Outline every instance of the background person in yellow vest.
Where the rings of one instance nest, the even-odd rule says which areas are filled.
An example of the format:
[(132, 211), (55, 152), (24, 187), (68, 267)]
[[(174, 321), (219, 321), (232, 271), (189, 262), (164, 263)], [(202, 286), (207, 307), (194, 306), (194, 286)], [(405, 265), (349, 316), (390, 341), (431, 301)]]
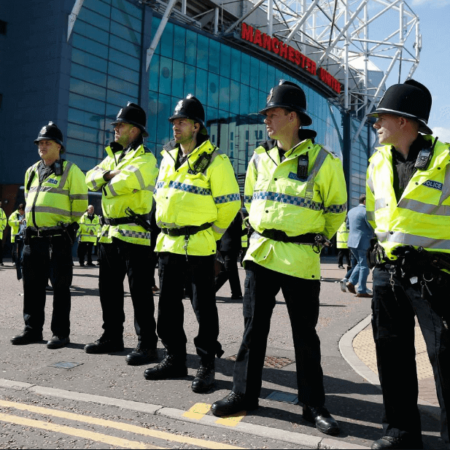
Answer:
[[(343, 263), (345, 258), (347, 262), (347, 266), (350, 266), (350, 252), (348, 246), (348, 241), (349, 231), (346, 219), (342, 224), (337, 233), (336, 240), (336, 246), (339, 251), (338, 254), (338, 268), (344, 269)], [(346, 269), (349, 270), (349, 267)]]
[(8, 221), (5, 213), (3, 209), (2, 208), (2, 203), (0, 200), (0, 266), (4, 266), (3, 259), (3, 233), (8, 223)]
[(338, 434), (339, 426), (326, 409), (321, 360), (320, 342), (315, 329), (319, 315), (320, 269), (320, 245), (316, 239), (332, 238), (344, 220), (347, 201), (346, 185), (341, 161), (332, 153), (314, 142), (316, 132), (298, 128), (311, 125), (312, 120), (306, 111), (306, 96), (297, 84), (282, 81), (270, 93), (266, 108), (260, 113), (266, 116), (265, 121), (270, 140), (255, 150), (247, 172), (245, 187), (245, 201), (253, 231), (245, 260), (249, 287), (244, 299), (245, 332), (235, 365), (233, 390), (226, 398), (213, 404), (212, 411), (217, 417), (257, 408), (262, 382), (262, 375), (271, 318), (276, 296), (281, 289), (285, 299), (292, 327), (297, 369), (298, 398), (303, 407), (303, 417), (316, 425), (319, 430), (327, 434)]
[(144, 146), (143, 138), (147, 136), (145, 111), (136, 103), (130, 103), (120, 110), (114, 122), (115, 139), (106, 150), (108, 156), (96, 167), (87, 173), (86, 179), (89, 189), (93, 191), (102, 191), (103, 226), (99, 246), (100, 271), (99, 276), (100, 298), (103, 314), (103, 335), (96, 342), (88, 344), (85, 348), (86, 353), (98, 354), (122, 351), (124, 347), (123, 337), (124, 309), (124, 291), (123, 280), (127, 274), (133, 303), (135, 331), (138, 337), (138, 343), (134, 350), (125, 358), (128, 365), (145, 364), (157, 358), (157, 345), (156, 324), (154, 316), (154, 301), (149, 279), (151, 268), (150, 225), (150, 213), (153, 202), (153, 193), (158, 172), (155, 156)]
[(26, 220), (25, 245), (23, 253), (24, 315), (25, 327), (23, 334), (15, 337), (11, 341), (13, 345), (23, 345), (41, 341), (45, 316), (46, 288), (49, 276), (53, 286), (53, 312), (51, 324), (52, 338), (47, 344), (48, 349), (56, 349), (69, 345), (71, 299), (70, 288), (73, 273), (71, 252), (78, 226), (78, 222), (86, 209), (88, 201), (86, 185), (82, 171), (74, 164), (62, 159), (61, 154), (65, 151), (62, 133), (52, 121), (46, 126), (42, 128), (35, 142), (38, 147), (41, 160), (27, 170), (25, 176)]
[(84, 266), (85, 256), (87, 260), (87, 266), (94, 266), (92, 259), (93, 248), (97, 243), (97, 237), (100, 227), (99, 217), (94, 214), (94, 209), (93, 205), (89, 205), (87, 212), (82, 217), (80, 221), (80, 227), (77, 234), (79, 237), (79, 242), (77, 252), (80, 266)]
[(11, 241), (12, 247), (11, 251), (13, 263), (17, 265), (20, 261), (20, 251), (19, 246), (22, 247), (23, 245), (23, 240), (21, 243), (18, 237), (19, 233), (21, 224), (25, 221), (25, 204), (20, 204), (17, 210), (12, 213), (9, 217), (8, 222), (11, 228)]
[(390, 449), (423, 448), (420, 415), (417, 405), (418, 385), (415, 356), (414, 328), (416, 315), (423, 334), (434, 373), (437, 394), (441, 408), (441, 436), (446, 446), (450, 448), (449, 434), (450, 416), (450, 335), (448, 327), (450, 323), (450, 144), (439, 142), (427, 125), (432, 103), (431, 94), (425, 86), (413, 80), (409, 80), (404, 83), (391, 86), (386, 92), (377, 109), (369, 116), (377, 118), (375, 125), (381, 147), (371, 158), (367, 180), (367, 214), (379, 242), (371, 251), (371, 261), (376, 266), (373, 275), (372, 325), (377, 354), (378, 369), (384, 402), (383, 429), (384, 436), (373, 444), (374, 449)]
[(194, 342), (202, 363), (192, 384), (193, 392), (205, 392), (213, 386), (215, 374), (215, 357), (224, 354), (218, 339), (219, 323), (214, 286), (215, 274), (214, 264), (216, 252), (216, 243), (223, 235), (236, 215), (240, 205), (239, 189), (230, 160), (210, 142), (205, 126), (205, 114), (202, 104), (191, 95), (179, 102), (170, 120), (173, 124), (174, 138), (165, 148), (158, 178), (156, 200), (156, 221), (161, 230), (155, 251), (159, 252), (160, 290), (158, 320), (158, 333), (167, 351), (167, 355), (161, 364), (145, 371), (145, 379), (152, 380), (186, 376), (186, 337), (183, 327), (183, 296), (184, 280), (187, 279), (192, 287), (192, 303), (199, 325), (199, 332)]

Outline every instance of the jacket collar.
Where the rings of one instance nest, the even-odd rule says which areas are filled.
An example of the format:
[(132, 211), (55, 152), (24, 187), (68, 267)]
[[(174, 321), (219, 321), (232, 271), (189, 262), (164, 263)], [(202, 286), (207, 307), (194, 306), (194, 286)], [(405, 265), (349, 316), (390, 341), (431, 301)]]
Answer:
[[(313, 144), (317, 135), (317, 133), (313, 130), (307, 129), (300, 129), (299, 132), (300, 144), (304, 141), (309, 139)], [(277, 146), (277, 141), (275, 140), (269, 140), (259, 145), (262, 147), (267, 151), (271, 150), (272, 149)]]

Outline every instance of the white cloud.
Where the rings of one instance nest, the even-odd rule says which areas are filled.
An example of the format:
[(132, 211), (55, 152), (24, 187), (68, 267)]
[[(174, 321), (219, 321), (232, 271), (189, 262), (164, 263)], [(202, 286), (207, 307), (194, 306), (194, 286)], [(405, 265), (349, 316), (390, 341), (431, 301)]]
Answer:
[(444, 142), (450, 143), (450, 128), (438, 127), (434, 127), (433, 130), (434, 136), (439, 137), (439, 141)]
[(425, 5), (428, 7), (439, 7), (450, 6), (450, 0), (413, 0), (412, 5), (413, 6), (420, 6)]

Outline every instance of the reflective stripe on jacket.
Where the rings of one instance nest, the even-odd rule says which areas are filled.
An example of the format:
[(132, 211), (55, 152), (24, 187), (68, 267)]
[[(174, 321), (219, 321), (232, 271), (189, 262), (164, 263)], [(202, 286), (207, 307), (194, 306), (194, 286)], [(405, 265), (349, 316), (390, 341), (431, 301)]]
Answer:
[(101, 227), (100, 224), (99, 217), (94, 214), (92, 221), (89, 217), (87, 211), (82, 217), (79, 223), (80, 227), (76, 235), (80, 237), (80, 242), (91, 242), (96, 243), (98, 234)]
[(29, 168), (26, 173), (25, 178), (25, 191), (26, 207), (25, 211), (26, 215), (27, 226), (37, 228), (58, 226), (59, 223), (69, 223), (79, 222), (88, 205), (88, 190), (84, 179), (84, 175), (76, 165), (68, 161), (64, 161), (63, 166), (63, 175), (52, 174), (40, 184), (38, 170), (39, 162)]
[[(216, 241), (220, 239), (230, 225), (239, 210), (241, 205), (238, 184), (229, 158), (212, 145), (210, 141), (206, 140), (190, 154), (188, 159), (179, 168), (175, 170), (179, 149), (173, 141), (168, 144), (162, 153), (163, 157), (160, 170), (155, 197), (156, 201), (156, 217), (157, 225), (161, 228), (178, 228), (188, 226), (200, 226), (207, 223), (211, 223), (212, 227), (191, 236), (188, 243), (187, 251), (189, 255), (203, 256), (216, 254)], [(160, 233), (155, 251), (179, 254), (185, 254), (185, 240), (184, 236), (175, 237)], [(205, 153), (212, 155), (210, 164), (202, 173), (194, 174), (189, 173), (194, 166), (199, 156)]]
[(348, 229), (346, 221), (344, 221), (341, 226), (338, 230), (337, 235), (337, 248), (340, 249), (348, 249), (349, 229)]
[[(421, 247), (433, 252), (450, 253), (450, 144), (437, 142), (432, 160), (428, 169), (416, 171), (398, 202), (394, 191), (393, 182), (394, 178), (393, 159), (391, 146), (380, 147), (376, 153), (371, 157), (367, 175), (367, 198), (366, 203), (368, 219), (374, 229), (379, 241), (390, 259), (397, 259), (393, 254), (393, 250), (400, 246), (410, 245), (417, 248)], [(424, 136), (425, 140), (432, 141), (433, 136)]]
[[(273, 229), (283, 231), (290, 237), (308, 233), (320, 233), (331, 239), (345, 219), (347, 198), (346, 185), (341, 160), (320, 145), (314, 144), (310, 139), (306, 139), (295, 148), (285, 153), (286, 159), (281, 163), (276, 142), (270, 141), (256, 149), (248, 168), (245, 186), (245, 200), (251, 226), (257, 233), (253, 233), (245, 260), (254, 262), (275, 271), (299, 278), (320, 280), (320, 255), (316, 253), (311, 245), (279, 242), (263, 237), (258, 233)], [(299, 179), (297, 175), (298, 157), (305, 154), (309, 156), (308, 176), (306, 180)]]
[[(127, 217), (125, 210), (129, 208), (139, 215), (145, 215), (150, 213), (153, 201), (153, 193), (158, 170), (155, 156), (143, 145), (139, 145), (136, 149), (132, 149), (123, 155), (124, 150), (114, 154), (110, 147), (106, 147), (107, 156), (100, 164), (86, 174), (86, 182), (90, 190), (95, 191), (102, 190), (102, 208), (104, 217), (110, 219)], [(140, 226), (135, 224), (130, 217), (130, 223), (114, 226), (106, 225), (102, 226), (100, 243), (111, 243), (113, 238), (139, 245), (150, 246), (150, 233)], [(104, 176), (108, 171), (120, 170), (122, 172), (109, 181), (104, 181)]]

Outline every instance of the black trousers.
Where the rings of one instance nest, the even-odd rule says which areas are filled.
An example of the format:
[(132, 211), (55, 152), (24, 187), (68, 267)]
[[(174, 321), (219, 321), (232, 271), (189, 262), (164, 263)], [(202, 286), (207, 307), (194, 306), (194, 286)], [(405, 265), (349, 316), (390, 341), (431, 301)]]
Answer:
[(45, 318), (46, 288), (49, 276), (53, 286), (53, 312), (51, 324), (51, 330), (54, 335), (62, 338), (70, 336), (70, 324), (71, 296), (70, 289), (73, 274), (71, 254), (71, 245), (62, 237), (55, 237), (51, 238), (32, 238), (30, 244), (24, 246), (23, 257), (24, 312), (25, 331), (40, 334), (43, 328)]
[(92, 255), (94, 243), (92, 242), (79, 242), (77, 252), (80, 264), (84, 264), (85, 258), (86, 256), (87, 258), (87, 262), (88, 264), (92, 264)]
[(343, 266), (344, 257), (346, 259), (348, 267), (350, 264), (350, 252), (348, 248), (346, 249), (339, 249), (338, 256), (338, 264), (339, 266)]
[(224, 265), (219, 273), (215, 279), (215, 288), (216, 292), (229, 280), (232, 296), (237, 297), (241, 297), (242, 293), (238, 269), (238, 253), (232, 252), (221, 252), (224, 260)]
[(254, 401), (259, 397), (262, 384), (262, 374), (272, 313), (276, 303), (275, 298), (281, 288), (285, 299), (290, 319), (293, 336), (296, 359), (298, 394), (299, 402), (311, 406), (319, 407), (325, 405), (325, 396), (323, 382), (323, 372), (321, 366), (321, 358), (320, 341), (315, 328), (319, 317), (319, 303), (320, 281), (300, 279), (273, 271), (251, 262), (246, 262), (246, 269), (247, 273), (244, 306), (245, 331), (234, 369), (234, 392), (244, 394), (249, 401)]
[(99, 244), (100, 265), (99, 278), (100, 298), (103, 315), (103, 321), (104, 337), (113, 340), (122, 340), (125, 320), (124, 305), (124, 283), (125, 275), (128, 276), (130, 290), (134, 311), (134, 326), (139, 341), (143, 347), (152, 349), (157, 347), (156, 322), (154, 316), (155, 309), (154, 300), (149, 278), (151, 252), (150, 247), (128, 243), (114, 238), (111, 244)]
[(427, 347), (428, 354), (433, 368), (437, 393), (441, 409), (441, 432), (443, 441), (449, 446), (449, 424), (448, 411), (450, 407), (450, 337), (448, 326), (450, 319), (449, 285), (443, 286), (432, 282), (427, 285), (433, 295), (430, 296), (425, 288), (425, 298), (422, 298), (420, 283), (412, 285), (409, 280), (394, 276), (395, 293), (390, 283), (390, 275), (386, 269), (377, 267), (374, 271), (373, 278), (374, 293), (372, 306), (373, 314), (372, 326), (376, 347), (378, 368), (383, 397), (384, 407), (383, 424), (384, 434), (397, 437), (409, 435), (421, 443), (421, 426), (419, 410), (417, 406), (418, 394), (418, 385), (415, 356), (414, 335), (415, 321), (413, 317), (417, 316)]
[(216, 354), (219, 358), (224, 353), (218, 340), (219, 332), (219, 321), (215, 295), (215, 279), (214, 264), (215, 256), (189, 256), (186, 262), (186, 255), (181, 255), (169, 253), (160, 253), (159, 265), (160, 283), (160, 289), (158, 319), (158, 333), (168, 353), (182, 359), (186, 359), (186, 348), (187, 340), (184, 330), (184, 317), (183, 296), (186, 279), (190, 281), (192, 292), (191, 302), (199, 325), (199, 333), (194, 339), (197, 352), (204, 364), (214, 361)]

